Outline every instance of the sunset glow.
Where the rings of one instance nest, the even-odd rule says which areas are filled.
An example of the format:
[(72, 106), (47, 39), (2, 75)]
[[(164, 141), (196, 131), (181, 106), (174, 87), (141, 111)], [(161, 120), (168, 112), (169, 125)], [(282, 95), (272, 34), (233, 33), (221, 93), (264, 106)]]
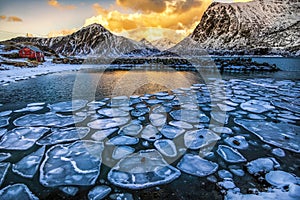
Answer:
[[(67, 35), (72, 33), (87, 25), (94, 23), (99, 23), (115, 34), (125, 36), (137, 40), (145, 38), (151, 41), (156, 40), (160, 38), (169, 37), (172, 41), (177, 42), (190, 34), (200, 21), (203, 14), (208, 7), (212, 2), (212, 0), (159, 0), (155, 1), (149, 0), (102, 0), (104, 1), (90, 0), (85, 1), (77, 0), (50, 0), (36, 1), (30, 0), (26, 1), (16, 1), (4, 0), (0, 2), (0, 40), (7, 39), (10, 33), (11, 37), (31, 35), (45, 37), (51, 37)], [(220, 2), (246, 2), (250, 0), (217, 0)], [(29, 8), (36, 12), (26, 12)]]

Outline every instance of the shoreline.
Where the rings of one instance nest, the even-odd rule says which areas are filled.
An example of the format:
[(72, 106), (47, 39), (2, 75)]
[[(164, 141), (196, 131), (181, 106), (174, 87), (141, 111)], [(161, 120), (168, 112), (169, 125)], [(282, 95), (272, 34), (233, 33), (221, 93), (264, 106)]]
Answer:
[[(32, 78), (37, 78), (35, 77), (39, 76), (69, 71), (77, 71), (83, 69), (100, 69), (106, 64), (97, 64), (89, 63), (77, 65), (73, 64), (58, 64), (48, 61), (36, 67), (28, 68), (17, 67), (10, 65), (1, 65), (8, 70), (0, 70), (0, 85), (5, 86), (9, 85), (11, 83)], [(290, 58), (282, 57), (277, 57), (261, 56), (257, 57), (245, 56), (211, 56), (207, 57), (202, 58), (219, 59), (227, 59), (234, 58), (232, 59), (241, 58), (266, 59), (270, 58), (271, 59), (300, 59), (300, 57), (288, 57)], [(111, 65), (113, 70), (122, 70), (124, 66), (120, 65), (121, 64)], [(298, 72), (294, 69), (283, 70), (279, 65), (278, 67), (283, 71), (293, 71)], [(134, 70), (143, 70), (140, 66), (136, 65)], [(236, 73), (243, 73), (242, 71)], [(127, 66), (124, 67), (128, 70)], [(177, 67), (175, 66), (174, 71)], [(273, 61), (268, 61), (271, 63)], [(147, 69), (148, 70), (152, 68)]]

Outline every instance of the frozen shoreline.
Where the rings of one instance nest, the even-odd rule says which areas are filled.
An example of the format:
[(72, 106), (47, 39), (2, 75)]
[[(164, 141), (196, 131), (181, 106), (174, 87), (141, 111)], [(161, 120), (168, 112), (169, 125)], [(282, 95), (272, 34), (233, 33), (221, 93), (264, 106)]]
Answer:
[(66, 71), (77, 71), (84, 68), (91, 68), (91, 66), (87, 65), (81, 65), (61, 64), (54, 64), (50, 62), (46, 62), (36, 67), (30, 68), (26, 68), (16, 67), (8, 65), (2, 65), (8, 70), (1, 70), (0, 73), (0, 85), (6, 86), (13, 82), (30, 79), (31, 78), (36, 78), (36, 76), (46, 75), (48, 74), (61, 72)]

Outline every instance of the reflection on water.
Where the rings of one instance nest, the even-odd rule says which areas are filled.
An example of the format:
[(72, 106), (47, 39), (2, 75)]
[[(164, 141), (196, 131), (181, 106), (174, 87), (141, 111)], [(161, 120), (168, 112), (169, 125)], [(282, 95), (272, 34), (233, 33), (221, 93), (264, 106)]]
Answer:
[[(133, 95), (139, 95), (148, 93), (152, 93), (185, 87), (189, 87), (195, 83), (203, 83), (206, 78), (214, 78), (219, 75), (217, 71), (210, 71), (190, 72), (170, 70), (166, 71), (133, 71), (135, 70), (127, 71), (104, 71), (94, 69), (82, 70), (78, 72), (69, 72), (57, 73), (49, 75), (14, 83), (7, 86), (0, 87), (0, 103), (8, 107), (14, 107), (20, 105), (21, 107), (27, 103), (38, 102), (43, 102), (52, 103), (62, 101), (67, 101), (72, 99), (84, 99), (88, 100), (101, 99), (105, 97), (124, 95), (128, 96)], [(275, 73), (263, 72), (251, 72), (247, 73), (225, 72), (218, 77), (224, 79), (239, 78), (243, 79), (247, 78), (272, 78), (278, 80), (286, 79), (297, 80), (300, 76), (300, 72), (280, 71)], [(4, 109), (2, 106), (0, 110)]]
[[(87, 73), (94, 78), (92, 80), (97, 82), (97, 90), (95, 86), (89, 90), (96, 90), (94, 94), (91, 94), (91, 96), (99, 97), (104, 96), (106, 97), (111, 96), (120, 96), (124, 95), (126, 96), (148, 94), (146, 93), (151, 93), (184, 87), (189, 87), (195, 83), (201, 82), (200, 75), (194, 72), (187, 72), (165, 71), (109, 71), (111, 72), (98, 73), (100, 72), (92, 73)], [(77, 82), (83, 82), (87, 80), (84, 76), (84, 73), (77, 75), (75, 87), (77, 87)], [(83, 88), (75, 88), (73, 92), (76, 90), (80, 92)], [(76, 95), (75, 93), (72, 94)]]
[(101, 99), (105, 97), (124, 95), (139, 95), (147, 93), (153, 93), (159, 91), (164, 91), (184, 87), (189, 87), (193, 84), (202, 82), (201, 75), (195, 72), (159, 71), (109, 71), (103, 72), (95, 70), (83, 70), (85, 71), (73, 72), (67, 72), (38, 77), (34, 79), (25, 80), (20, 82), (12, 83), (8, 86), (0, 88), (0, 103), (14, 106), (17, 104), (22, 104), (33, 102), (45, 102), (52, 103), (61, 101), (65, 101), (73, 99), (84, 99), (88, 100)]

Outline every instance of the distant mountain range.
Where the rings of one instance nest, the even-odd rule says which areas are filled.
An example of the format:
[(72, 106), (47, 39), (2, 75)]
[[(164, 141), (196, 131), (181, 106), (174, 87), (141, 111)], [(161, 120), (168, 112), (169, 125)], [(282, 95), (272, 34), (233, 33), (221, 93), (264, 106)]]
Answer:
[(167, 49), (170, 52), (180, 52), (187, 55), (214, 54), (245, 54), (268, 55), (270, 54), (300, 56), (300, 7), (299, 0), (253, 0), (255, 1), (244, 3), (212, 3), (203, 16), (200, 22), (191, 35), (175, 45), (168, 38), (156, 41), (151, 43), (144, 39), (140, 41), (136, 41), (123, 37), (115, 35), (99, 24), (92, 24), (68, 36), (48, 38), (36, 38), (20, 37), (12, 39), (9, 41), (21, 43), (30, 43), (42, 46), (46, 46), (52, 49), (61, 55), (74, 56), (101, 56), (116, 57), (126, 54), (132, 56), (136, 54), (147, 56), (153, 53), (157, 54), (159, 50), (163, 51)]
[(117, 36), (112, 33), (99, 24), (93, 24), (83, 28), (76, 32), (70, 35), (58, 37), (46, 38), (24, 37), (18, 37), (10, 40), (14, 42), (25, 43), (31, 43), (36, 44), (40, 46), (46, 46), (52, 49), (58, 53), (58, 54), (70, 56), (102, 56), (117, 57), (120, 55), (125, 54), (134, 50), (143, 49), (144, 51), (139, 52), (147, 54), (147, 50), (148, 46), (141, 42), (138, 42), (121, 36)]

